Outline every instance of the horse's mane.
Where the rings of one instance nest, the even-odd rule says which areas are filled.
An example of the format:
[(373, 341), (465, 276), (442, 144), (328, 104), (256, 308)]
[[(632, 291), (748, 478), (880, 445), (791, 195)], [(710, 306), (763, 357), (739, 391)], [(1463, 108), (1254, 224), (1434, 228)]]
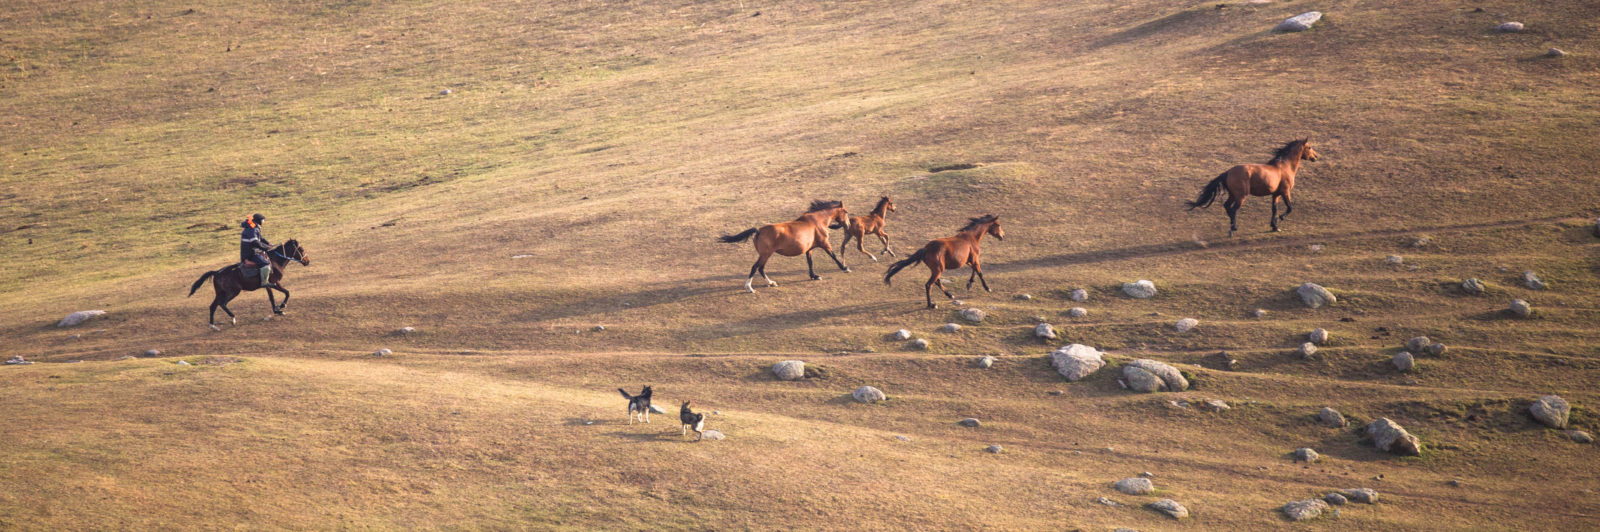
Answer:
[(872, 212), (877, 212), (885, 209), (885, 205), (891, 200), (888, 196), (883, 196), (878, 202), (874, 208)]
[(1273, 158), (1266, 164), (1276, 164), (1291, 156), (1297, 147), (1301, 146), (1306, 143), (1306, 139), (1297, 139), (1287, 143), (1275, 151)]
[(963, 232), (972, 230), (984, 224), (996, 221), (999, 215), (992, 214), (989, 214), (979, 217), (970, 218), (968, 224), (957, 232)]
[(830, 209), (842, 207), (842, 202), (837, 200), (813, 200), (806, 212), (811, 213), (817, 212)]

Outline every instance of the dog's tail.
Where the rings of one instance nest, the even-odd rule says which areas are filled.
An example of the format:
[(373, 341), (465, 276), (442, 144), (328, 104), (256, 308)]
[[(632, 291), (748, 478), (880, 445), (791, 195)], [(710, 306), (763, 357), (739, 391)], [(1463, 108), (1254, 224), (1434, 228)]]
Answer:
[(635, 397), (626, 391), (619, 387), (618, 390), (624, 398), (631, 401)]
[(905, 259), (894, 263), (890, 265), (885, 275), (884, 280), (885, 284), (890, 284), (890, 280), (893, 276), (906, 267), (915, 263), (923, 260), (927, 252), (927, 248), (924, 247)]
[(1205, 208), (1214, 202), (1218, 194), (1223, 191), (1228, 172), (1225, 172), (1220, 175), (1208, 183), (1203, 189), (1196, 200), (1191, 202), (1184, 202), (1188, 210), (1192, 210), (1196, 208)]

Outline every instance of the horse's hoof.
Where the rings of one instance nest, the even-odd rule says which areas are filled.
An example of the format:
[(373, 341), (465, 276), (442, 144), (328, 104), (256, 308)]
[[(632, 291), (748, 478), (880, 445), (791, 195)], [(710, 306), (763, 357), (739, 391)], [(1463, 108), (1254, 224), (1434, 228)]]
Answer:
[(208, 325), (208, 326), (211, 330), (216, 331), (221, 331), (220, 327), (217, 326), (213, 324)]
[(872, 261), (877, 262), (878, 260), (875, 256), (869, 255), (869, 257)]
[(274, 314), (281, 316), (285, 315), (285, 312), (281, 311), (274, 311)]
[(752, 288), (750, 287), (746, 287), (748, 293), (749, 293), (753, 294), (757, 292)]
[(772, 287), (779, 286), (777, 282), (768, 280), (770, 281), (767, 281), (767, 285), (768, 287)]
[(842, 270), (845, 273), (852, 273), (852, 271), (851, 269), (847, 267)]
[(928, 310), (929, 309), (937, 309), (939, 305), (935, 304), (931, 304), (931, 303), (927, 305)]
[(237, 320), (236, 317), (230, 317), (230, 323), (235, 325), (237, 324)]
[(814, 281), (822, 280), (822, 276), (813, 275), (809, 278)]

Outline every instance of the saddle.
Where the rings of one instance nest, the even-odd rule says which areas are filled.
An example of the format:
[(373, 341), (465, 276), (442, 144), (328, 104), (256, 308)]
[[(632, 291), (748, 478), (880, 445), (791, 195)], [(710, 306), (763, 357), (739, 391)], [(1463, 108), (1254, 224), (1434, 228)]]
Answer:
[(235, 266), (240, 270), (241, 275), (247, 279), (258, 278), (260, 274), (261, 267), (253, 266), (248, 262), (242, 261)]

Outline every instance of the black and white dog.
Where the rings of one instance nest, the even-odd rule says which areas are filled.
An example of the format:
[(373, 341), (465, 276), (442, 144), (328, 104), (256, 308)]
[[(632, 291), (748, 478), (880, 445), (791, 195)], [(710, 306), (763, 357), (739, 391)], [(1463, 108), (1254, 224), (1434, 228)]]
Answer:
[(703, 437), (704, 419), (706, 414), (699, 414), (691, 411), (689, 401), (684, 401), (680, 411), (680, 420), (683, 425), (683, 436), (686, 436), (687, 432), (691, 429), (698, 433), (697, 441)]
[(618, 390), (624, 398), (628, 400), (628, 421), (630, 425), (635, 421), (635, 417), (637, 414), (642, 422), (649, 423), (649, 416), (651, 404), (652, 390), (651, 386), (644, 386), (642, 391), (637, 395), (631, 395), (620, 387)]

